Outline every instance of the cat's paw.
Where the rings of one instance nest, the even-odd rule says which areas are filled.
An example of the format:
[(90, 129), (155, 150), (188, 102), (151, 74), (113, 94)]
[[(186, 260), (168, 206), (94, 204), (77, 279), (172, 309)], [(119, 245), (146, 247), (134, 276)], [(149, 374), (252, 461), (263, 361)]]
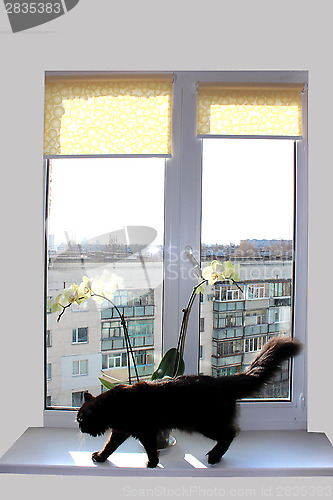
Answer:
[(158, 465), (159, 461), (158, 459), (154, 460), (152, 460), (152, 459), (147, 462), (147, 467), (150, 468), (154, 468)]
[(102, 456), (100, 452), (94, 452), (92, 455), (92, 460), (95, 462), (105, 462), (106, 460), (107, 459)]
[(211, 451), (207, 453), (208, 459), (208, 463), (211, 465), (213, 465), (221, 461), (221, 456)]

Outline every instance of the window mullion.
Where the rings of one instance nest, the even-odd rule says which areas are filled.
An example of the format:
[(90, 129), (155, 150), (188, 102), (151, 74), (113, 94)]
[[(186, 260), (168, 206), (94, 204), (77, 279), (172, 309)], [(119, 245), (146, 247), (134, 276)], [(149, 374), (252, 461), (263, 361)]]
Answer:
[[(196, 132), (197, 126), (197, 89), (195, 76), (183, 72), (179, 77), (183, 91), (183, 102), (182, 125), (181, 174), (180, 213), (179, 219), (181, 230), (179, 237), (180, 265), (179, 293), (180, 305), (180, 310), (186, 306), (194, 285), (198, 282), (193, 277), (192, 268), (187, 259), (184, 251), (187, 246), (191, 247), (196, 258), (200, 262), (200, 249), (201, 229), (200, 225), (201, 205), (201, 176), (202, 142), (197, 136)], [(187, 373), (198, 373), (199, 347), (199, 296), (193, 306), (188, 326), (188, 333), (184, 355), (184, 359)]]
[[(191, 273), (191, 267), (186, 258), (184, 252), (186, 246), (191, 246), (195, 255), (199, 258), (200, 252), (200, 228), (201, 192), (201, 140), (196, 137), (196, 81), (194, 75), (179, 72), (175, 75), (173, 95), (172, 142), (173, 157), (167, 160), (166, 176), (165, 211), (166, 215), (165, 228), (165, 272), (164, 295), (164, 330), (163, 351), (176, 346), (182, 315), (182, 309), (186, 306), (193, 287), (196, 283)], [(199, 327), (199, 301), (196, 300), (192, 310), (188, 327), (188, 332), (184, 354), (186, 373), (196, 373), (198, 369)]]

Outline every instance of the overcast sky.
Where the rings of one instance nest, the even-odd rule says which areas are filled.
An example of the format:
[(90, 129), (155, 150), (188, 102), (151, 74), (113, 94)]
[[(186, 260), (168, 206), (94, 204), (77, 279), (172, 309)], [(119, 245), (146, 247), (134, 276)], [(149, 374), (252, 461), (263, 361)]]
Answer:
[(293, 198), (294, 142), (289, 140), (247, 139), (206, 139), (203, 146), (203, 193), (202, 216), (202, 242), (207, 244), (218, 243), (226, 244), (231, 243), (237, 244), (243, 239), (292, 239), (293, 231)]
[[(293, 230), (293, 141), (286, 140), (248, 139), (205, 139), (203, 147), (203, 184), (202, 243), (238, 244), (242, 239), (292, 239)], [(159, 232), (154, 243), (161, 244), (163, 240), (164, 202), (164, 159), (155, 158), (143, 159), (122, 159), (62, 159), (53, 161), (51, 192), (51, 217), (49, 221), (49, 234), (55, 235), (55, 245), (66, 240), (64, 230), (72, 240), (78, 242), (130, 225), (145, 225), (153, 227)]]

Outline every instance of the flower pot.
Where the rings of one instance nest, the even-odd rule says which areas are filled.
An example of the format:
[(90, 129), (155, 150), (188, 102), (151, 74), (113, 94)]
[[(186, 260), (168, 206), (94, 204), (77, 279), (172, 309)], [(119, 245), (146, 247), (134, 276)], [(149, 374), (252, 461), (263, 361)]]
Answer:
[(159, 430), (157, 434), (157, 449), (160, 450), (168, 449), (169, 448), (176, 444), (176, 439), (172, 436), (170, 435), (170, 431), (168, 430)]

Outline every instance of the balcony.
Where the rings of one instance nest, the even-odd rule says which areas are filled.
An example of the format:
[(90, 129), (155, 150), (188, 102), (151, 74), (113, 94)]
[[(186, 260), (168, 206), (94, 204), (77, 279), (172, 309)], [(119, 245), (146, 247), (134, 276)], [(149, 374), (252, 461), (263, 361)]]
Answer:
[(273, 306), (277, 307), (280, 306), (287, 306), (291, 307), (291, 297), (289, 296), (287, 297), (275, 297), (270, 299), (270, 304), (271, 308)]
[[(101, 338), (101, 350), (104, 351), (109, 350), (126, 349), (125, 338), (123, 337), (112, 337), (108, 338)], [(154, 344), (154, 335), (143, 335), (141, 336), (130, 336), (130, 339), (132, 347), (152, 347)]]
[(231, 365), (240, 364), (242, 360), (242, 354), (241, 352), (238, 354), (223, 356), (217, 356), (212, 355), (212, 367), (214, 368), (225, 367)]
[[(154, 305), (142, 305), (144, 306), (119, 307), (120, 313), (124, 314), (126, 319), (133, 317), (139, 317), (154, 316)], [(106, 308), (101, 311), (101, 319), (119, 319), (119, 314), (115, 308)]]

